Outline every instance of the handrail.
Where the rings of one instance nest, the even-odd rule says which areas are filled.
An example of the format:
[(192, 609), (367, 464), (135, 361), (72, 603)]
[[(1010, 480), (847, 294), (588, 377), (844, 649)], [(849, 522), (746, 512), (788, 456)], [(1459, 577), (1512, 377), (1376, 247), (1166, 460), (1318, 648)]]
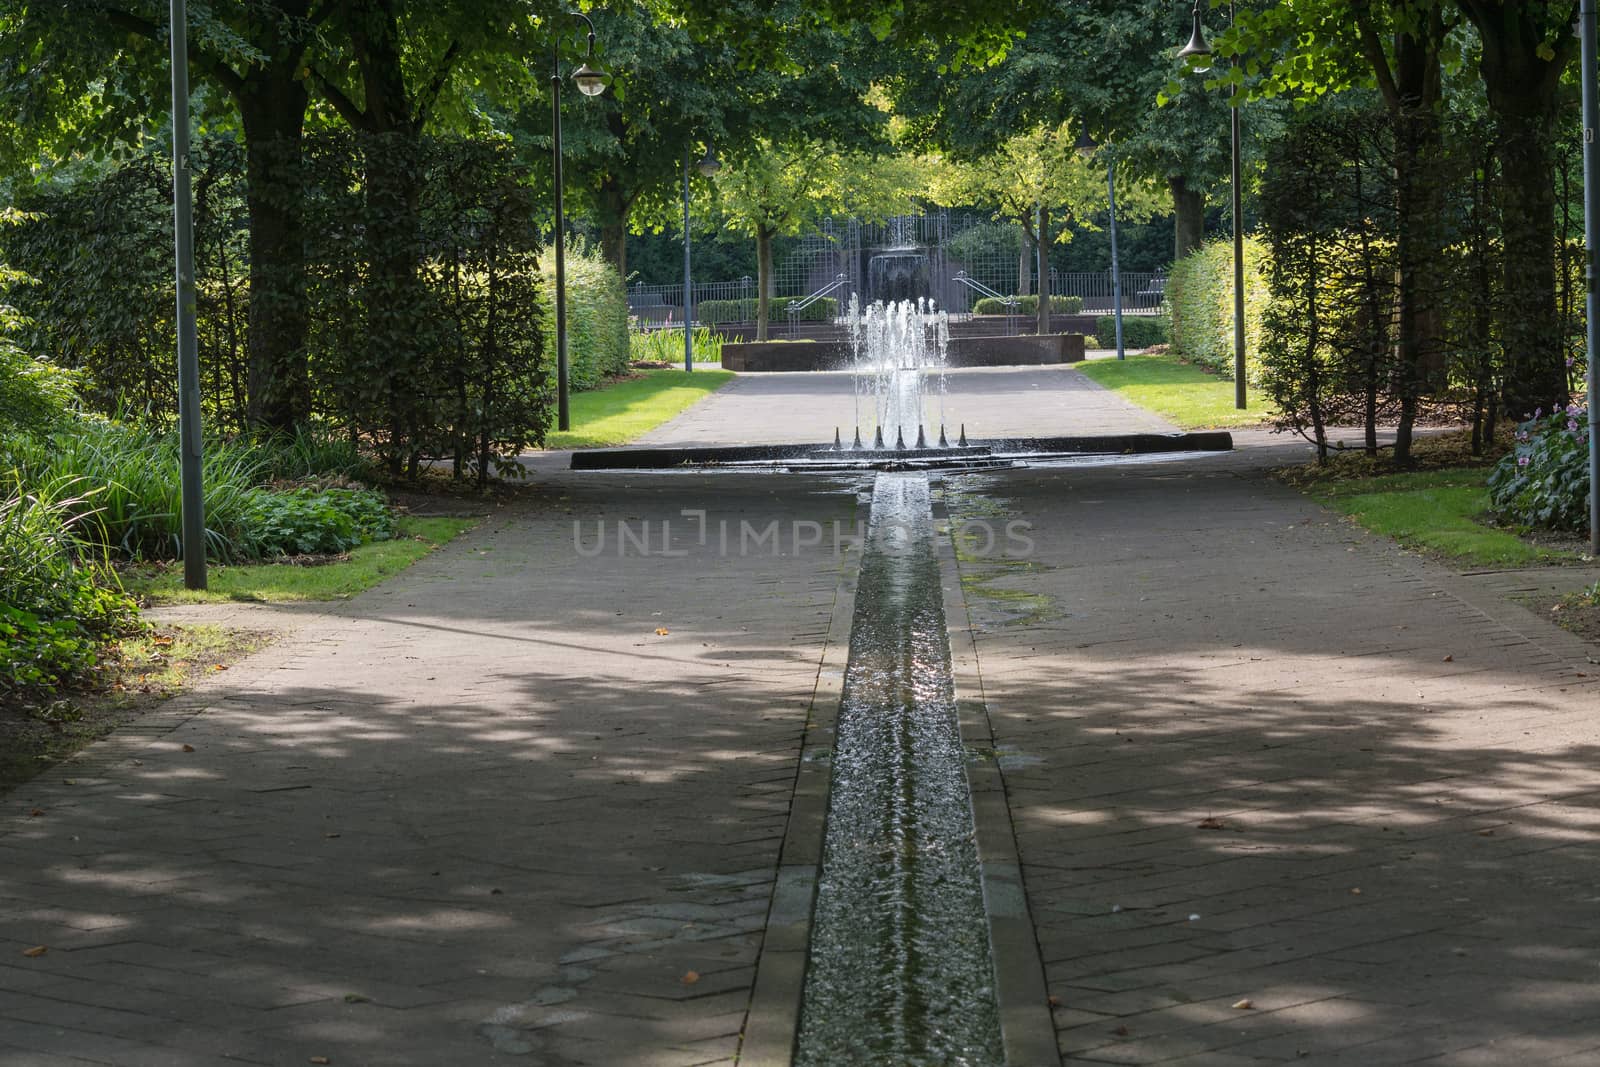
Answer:
[(1002, 301), (1007, 309), (1007, 336), (1015, 335), (1017, 310), (1020, 302), (1016, 296), (1003, 294), (972, 278), (963, 269), (954, 276), (953, 280), (984, 296)]
[(791, 336), (797, 333), (798, 315), (807, 308), (821, 299), (829, 295), (848, 283), (848, 276), (842, 273), (837, 275), (833, 281), (808, 296), (790, 301), (786, 307)]

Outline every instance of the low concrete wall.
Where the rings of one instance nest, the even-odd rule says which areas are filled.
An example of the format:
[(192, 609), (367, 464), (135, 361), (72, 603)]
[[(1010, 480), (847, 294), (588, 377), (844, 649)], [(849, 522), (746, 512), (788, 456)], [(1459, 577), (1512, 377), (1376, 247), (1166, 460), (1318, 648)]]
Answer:
[[(1048, 365), (1077, 362), (1085, 359), (1085, 337), (1080, 334), (1054, 334), (1045, 336), (1032, 335), (952, 338), (946, 354), (950, 367), (982, 367)], [(744, 372), (797, 372), (844, 369), (849, 365), (850, 351), (848, 343), (823, 341), (770, 341), (742, 343), (724, 343), (722, 350), (722, 364), (725, 369)]]

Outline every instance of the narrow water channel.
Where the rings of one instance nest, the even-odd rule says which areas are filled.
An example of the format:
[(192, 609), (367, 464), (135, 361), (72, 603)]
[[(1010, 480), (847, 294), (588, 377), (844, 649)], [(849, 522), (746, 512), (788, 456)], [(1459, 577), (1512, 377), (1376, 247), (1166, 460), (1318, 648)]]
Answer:
[(954, 697), (927, 477), (884, 473), (875, 482), (867, 548), (863, 556), (838, 726), (823, 861), (805, 985), (796, 1063), (802, 1067), (858, 1065), (961, 1065), (999, 1067), (1004, 1063), (972, 813)]

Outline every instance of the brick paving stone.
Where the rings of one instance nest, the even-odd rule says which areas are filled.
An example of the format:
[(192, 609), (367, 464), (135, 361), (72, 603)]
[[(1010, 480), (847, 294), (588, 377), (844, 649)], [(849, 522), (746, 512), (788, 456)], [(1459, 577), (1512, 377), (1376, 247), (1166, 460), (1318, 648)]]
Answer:
[[(1466, 580), (1367, 535), (1264, 476), (1265, 452), (1247, 450), (1226, 459), (1042, 470), (951, 479), (945, 493), (953, 515), (1027, 521), (1036, 549), (1027, 559), (964, 558), (962, 579), (997, 747), (1012, 755), (1004, 773), (1031, 907), (1066, 1062), (1147, 1063), (1578, 1063), (1600, 1040), (1593, 990), (1600, 957), (1592, 920), (1600, 732), (1600, 671), (1584, 668), (1593, 649), (1502, 599), (1526, 580)], [(1017, 620), (1017, 597), (1028, 598), (1029, 618)]]
[[(240, 1062), (410, 1064), (542, 1062), (688, 1065), (732, 1060), (749, 996), (806, 720), (844, 558), (827, 551), (721, 552), (715, 522), (855, 522), (856, 481), (746, 478), (635, 480), (604, 476), (554, 481), (400, 577), (344, 605), (270, 616), (280, 638), (266, 650), (0, 801), (0, 1046), (18, 1067), (33, 1057), (120, 1064)], [(618, 520), (662, 543), (663, 523), (672, 523), (672, 555), (616, 554)], [(587, 556), (576, 549), (574, 521), (593, 539), (596, 521), (611, 522), (609, 552)], [(705, 509), (714, 535), (701, 545), (683, 510)], [(230, 622), (249, 626), (249, 613), (229, 607)], [(20, 954), (35, 943), (51, 949), (35, 960)]]

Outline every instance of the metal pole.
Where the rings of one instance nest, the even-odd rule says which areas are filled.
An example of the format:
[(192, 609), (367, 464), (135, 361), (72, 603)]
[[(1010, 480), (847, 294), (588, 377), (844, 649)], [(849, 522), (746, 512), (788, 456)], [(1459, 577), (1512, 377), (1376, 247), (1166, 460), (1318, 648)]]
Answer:
[(685, 146), (683, 178), (683, 213), (684, 321), (684, 368), (686, 372), (693, 372), (693, 352), (692, 329), (693, 304), (692, 289), (690, 221), (690, 171), (692, 152), (692, 141)]
[(207, 584), (202, 465), (203, 447), (198, 368), (190, 148), (186, 0), (170, 0), (173, 125), (173, 183), (176, 274), (177, 352), (179, 395), (182, 551), (186, 589), (205, 589)]
[(1600, 92), (1597, 88), (1597, 25), (1596, 0), (1582, 0), (1580, 23), (1584, 140), (1585, 221), (1587, 290), (1586, 301), (1587, 331), (1587, 361), (1586, 398), (1589, 441), (1589, 485), (1590, 555), (1600, 557), (1600, 391), (1596, 389), (1600, 374), (1597, 370), (1597, 358), (1600, 354), (1600, 266), (1596, 259), (1600, 254)]
[(553, 47), (552, 90), (554, 209), (554, 231), (555, 257), (558, 430), (570, 431), (569, 386), (569, 372), (566, 328), (563, 184), (561, 119), (560, 99), (561, 79), (559, 68), (559, 45)]
[(1051, 312), (1050, 299), (1052, 295), (1046, 267), (1048, 236), (1045, 232), (1045, 217), (1042, 201), (1036, 206), (1036, 231), (1038, 238), (1036, 251), (1038, 282), (1036, 289), (1039, 301), (1036, 330), (1039, 335), (1044, 335), (1050, 332)]
[(1114, 184), (1115, 166), (1114, 158), (1108, 157), (1108, 181), (1109, 229), (1111, 252), (1111, 266), (1113, 282), (1116, 350), (1118, 360), (1125, 359), (1123, 324), (1123, 303), (1118, 251), (1115, 192)]
[[(1230, 105), (1231, 119), (1231, 159), (1233, 238), (1235, 383), (1235, 401), (1237, 410), (1246, 409), (1245, 309), (1243, 255), (1240, 106), (1237, 102)], [(1235, 54), (1231, 63), (1236, 69), (1240, 58)], [(1234, 15), (1234, 6), (1230, 2), (1230, 25)]]

